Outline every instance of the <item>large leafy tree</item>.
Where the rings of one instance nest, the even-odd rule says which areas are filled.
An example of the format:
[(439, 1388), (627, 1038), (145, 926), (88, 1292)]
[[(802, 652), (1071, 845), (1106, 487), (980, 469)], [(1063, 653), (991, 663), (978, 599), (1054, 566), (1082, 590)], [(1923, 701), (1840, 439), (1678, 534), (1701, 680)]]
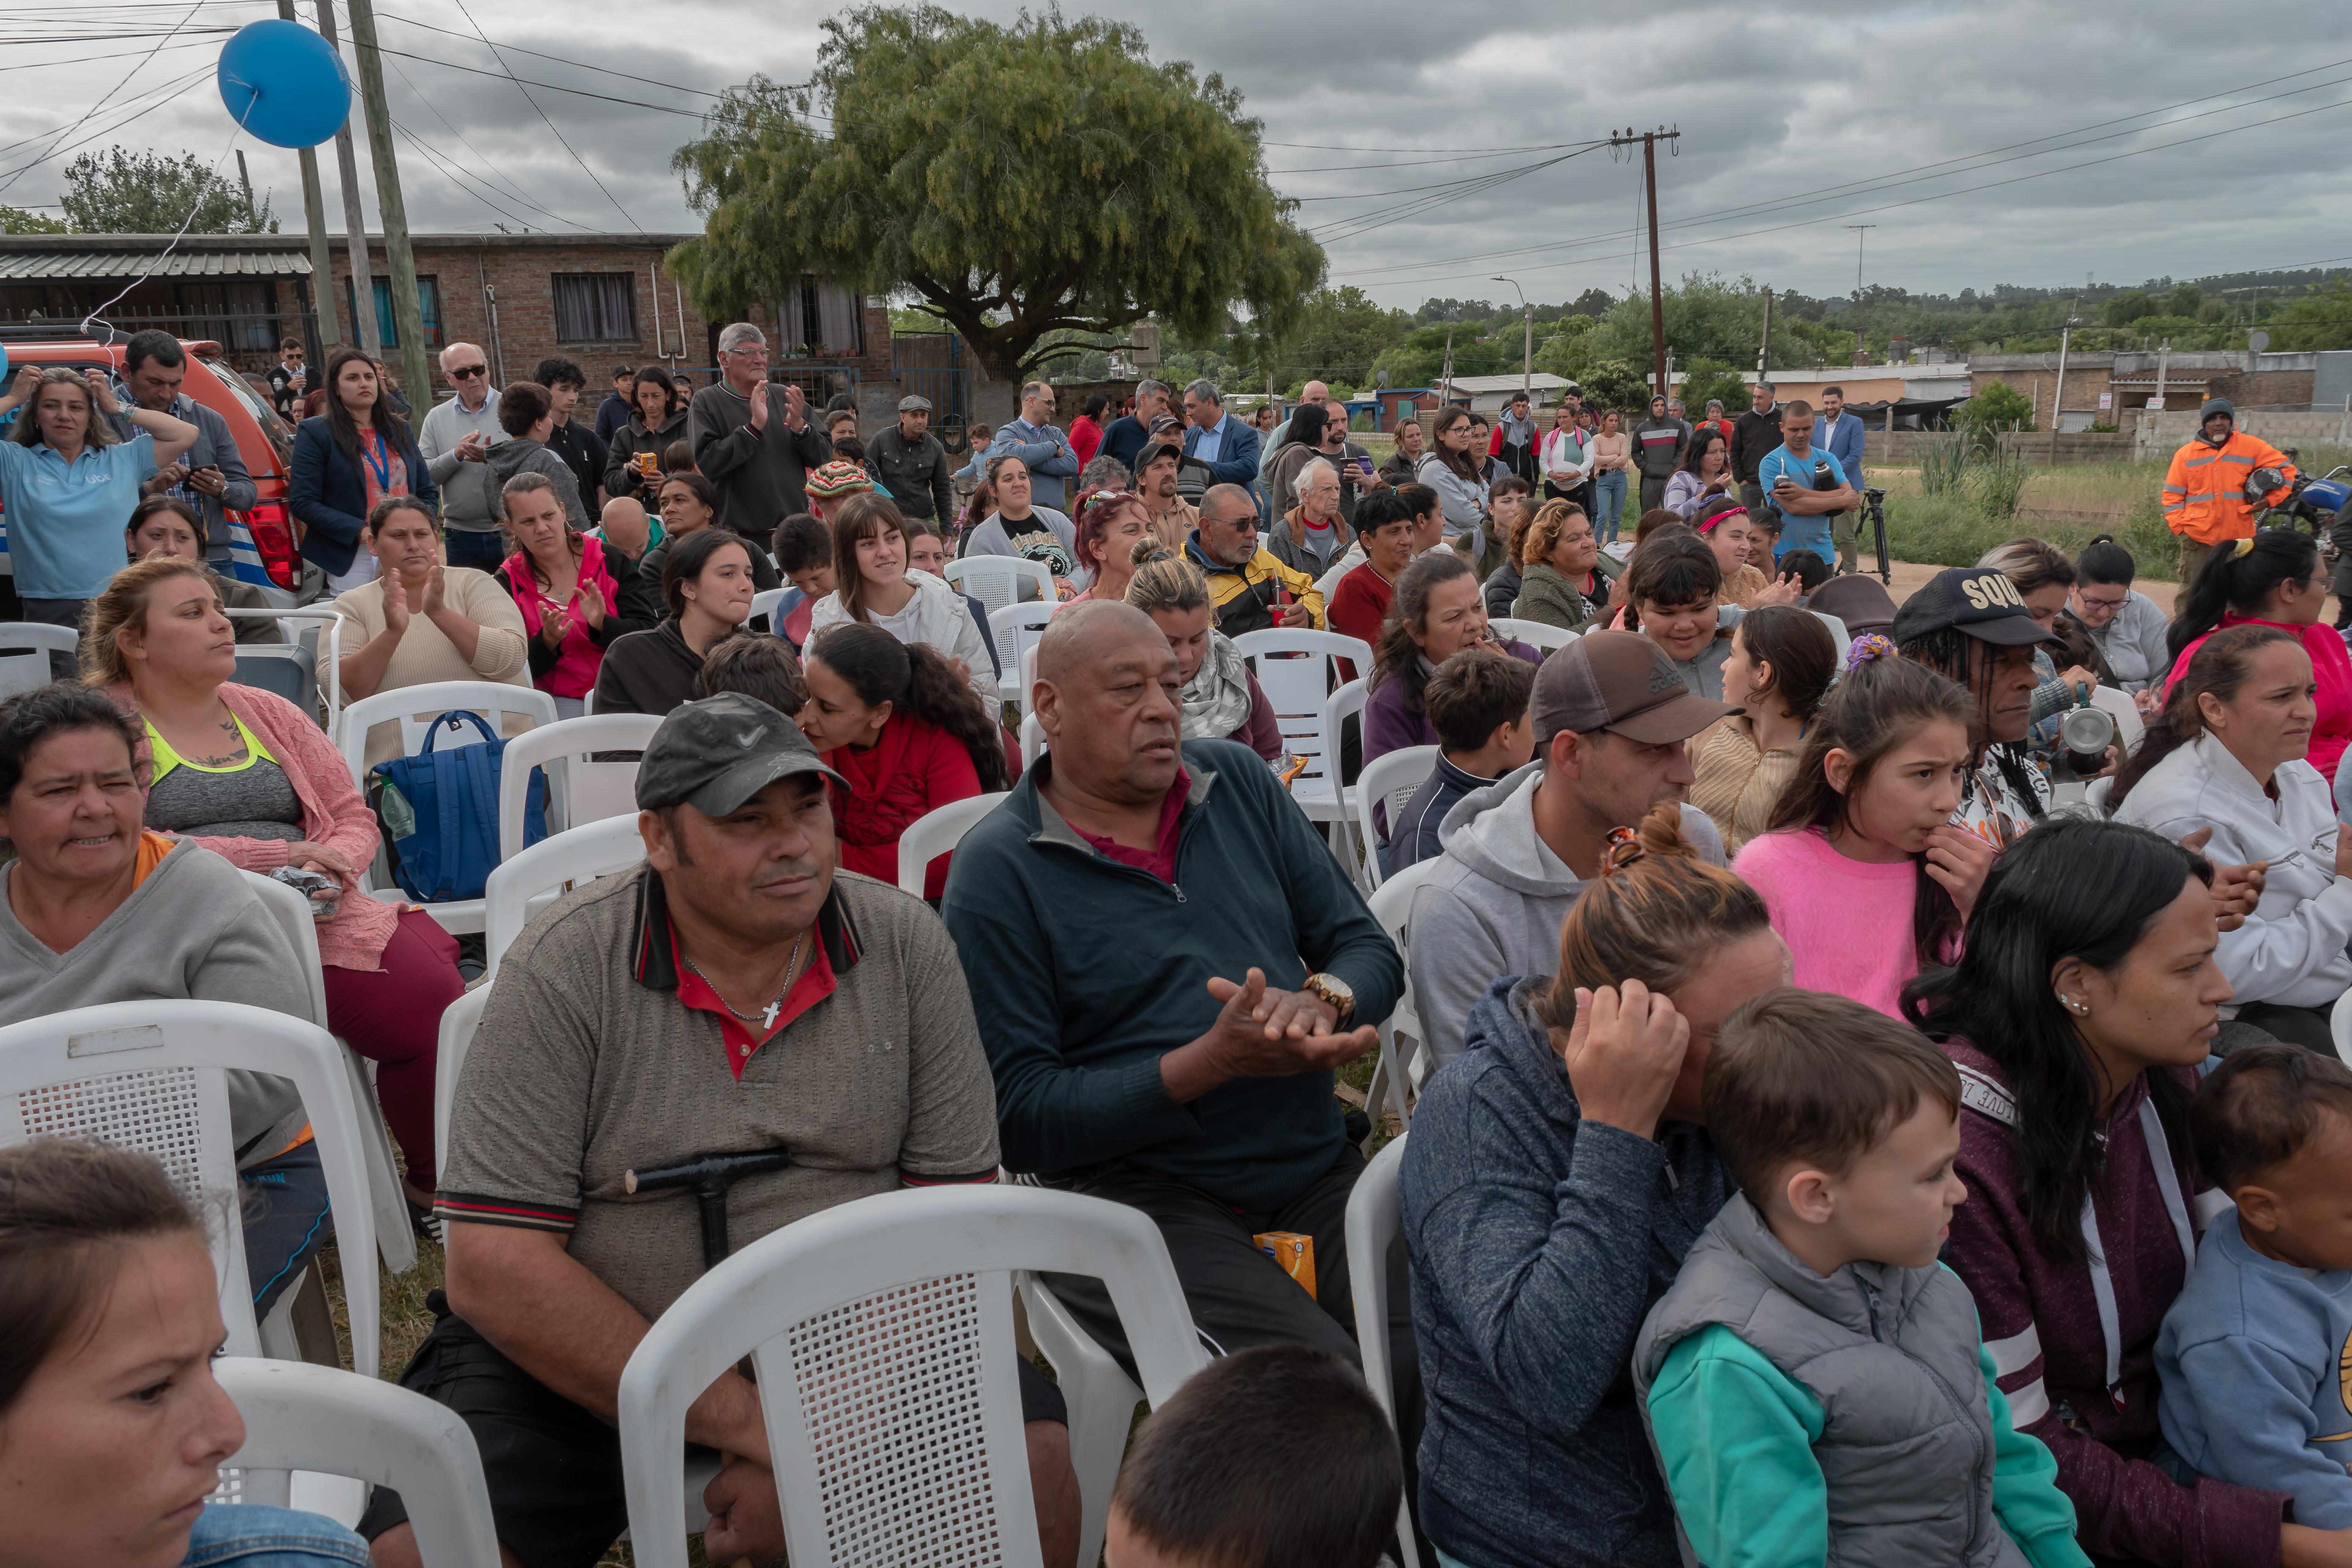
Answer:
[(1239, 309), (1268, 337), (1285, 336), (1324, 269), (1321, 249), (1294, 223), (1267, 183), (1257, 132), (1234, 90), (1181, 62), (1153, 63), (1137, 28), (1051, 10), (1004, 26), (924, 5), (863, 5), (828, 19), (812, 82), (792, 87), (760, 79), (730, 93), (673, 161), (707, 226), (670, 258), (707, 316), (740, 315), (809, 271), (868, 293), (909, 292), (961, 332), (992, 375), (1016, 379), (1050, 355), (1049, 333), (1114, 331), (1150, 316), (1188, 339), (1214, 335)]
[(266, 195), (257, 206), (247, 188), (215, 177), (210, 167), (192, 153), (170, 157), (151, 151), (134, 154), (118, 144), (100, 153), (86, 153), (67, 164), (61, 205), (73, 229), (83, 232), (171, 234), (186, 226), (191, 233), (254, 234), (278, 230)]

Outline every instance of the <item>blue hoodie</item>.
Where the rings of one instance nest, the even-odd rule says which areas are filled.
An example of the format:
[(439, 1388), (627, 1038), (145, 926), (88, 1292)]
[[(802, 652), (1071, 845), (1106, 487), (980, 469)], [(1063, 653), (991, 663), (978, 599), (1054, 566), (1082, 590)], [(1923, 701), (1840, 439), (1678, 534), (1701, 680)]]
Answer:
[(1584, 1129), (1565, 1069), (1534, 1009), (1544, 982), (1504, 977), (1471, 1009), (1465, 1052), (1433, 1076), (1417, 1108), (1400, 1176), (1402, 1227), (1411, 1262), (1412, 1314), (1428, 1410), (1419, 1451), (1421, 1525), (1448, 1554), (1479, 1568), (1678, 1568), (1673, 1510), (1636, 1407), (1629, 1363), (1643, 1317), (1674, 1281), (1685, 1255), (1733, 1194), (1731, 1179), (1702, 1128), (1667, 1122), (1654, 1142), (1604, 1124)]

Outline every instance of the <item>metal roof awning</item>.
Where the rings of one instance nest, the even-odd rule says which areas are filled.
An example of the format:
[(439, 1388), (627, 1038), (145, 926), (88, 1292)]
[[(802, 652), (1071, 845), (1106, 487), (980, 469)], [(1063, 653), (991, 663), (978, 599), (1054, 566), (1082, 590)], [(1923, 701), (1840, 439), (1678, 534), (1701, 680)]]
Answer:
[(0, 249), (0, 284), (138, 278), (143, 274), (170, 279), (264, 279), (310, 276), (312, 270), (309, 256), (302, 250), (178, 250), (156, 262), (156, 251), (113, 249)]

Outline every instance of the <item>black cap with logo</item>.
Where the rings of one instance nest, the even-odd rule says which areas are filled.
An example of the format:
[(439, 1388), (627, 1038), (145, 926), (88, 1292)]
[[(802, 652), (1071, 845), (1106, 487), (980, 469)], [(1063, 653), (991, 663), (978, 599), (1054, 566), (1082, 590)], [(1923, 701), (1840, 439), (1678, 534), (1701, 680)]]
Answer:
[(813, 773), (838, 784), (845, 782), (824, 763), (795, 722), (769, 705), (743, 693), (728, 692), (679, 706), (665, 719), (644, 751), (635, 785), (637, 806), (649, 811), (684, 803), (712, 817), (732, 815), (778, 779)]
[(1895, 614), (1892, 636), (1898, 645), (1940, 630), (1955, 628), (1974, 638), (2001, 647), (2061, 642), (2053, 634), (2044, 631), (2032, 618), (2014, 584), (2003, 573), (1989, 568), (1951, 568), (1940, 572), (1908, 597)]

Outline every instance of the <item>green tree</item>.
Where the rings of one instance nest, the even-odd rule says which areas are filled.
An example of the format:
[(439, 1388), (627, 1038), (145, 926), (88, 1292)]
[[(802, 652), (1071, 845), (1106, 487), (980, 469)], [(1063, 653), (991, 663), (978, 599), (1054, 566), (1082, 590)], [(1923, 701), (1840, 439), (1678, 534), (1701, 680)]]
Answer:
[(84, 153), (67, 166), (61, 204), (72, 228), (86, 233), (172, 234), (185, 226), (191, 233), (250, 234), (278, 231), (267, 195), (256, 205), (247, 188), (215, 177), (210, 167), (192, 153), (172, 157), (151, 152), (134, 154), (118, 144), (100, 153)]
[(53, 234), (68, 232), (68, 226), (65, 221), (17, 207), (0, 205), (0, 234), (15, 235), (26, 234)]
[(1405, 339), (1412, 326), (1403, 311), (1384, 310), (1357, 287), (1327, 285), (1307, 297), (1297, 326), (1275, 344), (1276, 376), (1285, 384), (1319, 378), (1336, 386), (1341, 380), (1352, 384), (1369, 382), (1380, 354)]
[(1577, 313), (1561, 317), (1549, 335), (1538, 341), (1534, 364), (1538, 371), (1561, 375), (1572, 380), (1581, 380), (1586, 364), (1592, 359), (1591, 344), (1596, 319)]
[(1615, 409), (1622, 414), (1625, 429), (1646, 415), (1648, 400), (1647, 364), (1638, 366), (1620, 359), (1597, 359), (1587, 364), (1579, 378), (1585, 403), (1598, 410)]
[(2105, 325), (2113, 327), (2128, 326), (2162, 312), (2163, 306), (2143, 292), (2133, 290), (2118, 294), (2105, 302), (2101, 309), (2101, 319)]
[(2274, 350), (2284, 353), (2352, 349), (2352, 285), (2338, 278), (2324, 289), (2290, 300), (2269, 322)]
[(1449, 330), (1453, 343), (1454, 374), (1457, 376), (1496, 374), (1518, 368), (1520, 342), (1515, 338), (1507, 353), (1498, 342), (1479, 338), (1472, 328), (1460, 323), (1434, 321), (1412, 330), (1402, 341), (1378, 356), (1374, 370), (1388, 373), (1388, 385), (1394, 387), (1429, 385), (1437, 383), (1444, 364)]
[(1687, 378), (1680, 391), (1686, 416), (1695, 422), (1702, 416), (1709, 399), (1720, 401), (1728, 416), (1735, 416), (1746, 409), (1750, 399), (1737, 370), (1702, 354), (1690, 359), (1686, 366)]
[(2029, 399), (2005, 383), (1995, 381), (1952, 410), (1953, 420), (1981, 444), (1996, 433), (2008, 430), (2030, 430), (2033, 428), (2033, 410)]
[(1236, 308), (1276, 340), (1293, 328), (1325, 268), (1322, 253), (1267, 184), (1256, 121), (1245, 117), (1239, 93), (1182, 62), (1153, 63), (1135, 26), (1048, 10), (1003, 26), (923, 5), (864, 5), (827, 18), (813, 81), (802, 87), (757, 79), (730, 93), (709, 115), (706, 134), (673, 157), (706, 229), (669, 258), (707, 317), (740, 315), (809, 271), (866, 293), (908, 292), (955, 325), (992, 376), (1018, 380), (1057, 331), (1109, 332), (1148, 317), (1195, 340), (1215, 334)]

